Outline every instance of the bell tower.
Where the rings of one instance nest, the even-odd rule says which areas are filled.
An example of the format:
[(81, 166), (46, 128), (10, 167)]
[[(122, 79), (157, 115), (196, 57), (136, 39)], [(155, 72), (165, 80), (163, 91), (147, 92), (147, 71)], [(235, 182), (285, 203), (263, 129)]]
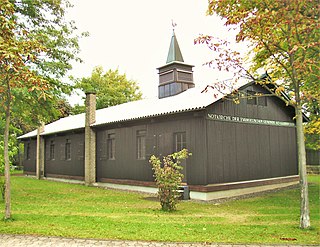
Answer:
[(166, 65), (162, 66), (158, 68), (159, 72), (158, 71), (159, 76), (158, 97), (163, 98), (176, 95), (186, 90), (195, 86), (193, 82), (193, 73), (192, 68), (195, 66), (184, 63), (183, 57), (175, 34), (174, 29), (172, 35), (168, 54), (167, 58)]

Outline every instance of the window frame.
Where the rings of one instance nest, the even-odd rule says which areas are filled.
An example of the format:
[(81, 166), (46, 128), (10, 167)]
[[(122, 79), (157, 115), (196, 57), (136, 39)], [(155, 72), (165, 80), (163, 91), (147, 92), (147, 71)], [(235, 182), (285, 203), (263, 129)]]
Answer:
[(136, 135), (136, 158), (139, 160), (145, 160), (146, 158), (146, 134), (147, 134), (146, 130), (137, 130)]
[(266, 96), (260, 96), (260, 98), (259, 96), (257, 101), (259, 102), (257, 102), (258, 106), (267, 107), (268, 104), (267, 101), (268, 103), (267, 98)]
[(188, 147), (187, 146), (186, 132), (184, 131), (180, 132), (175, 132), (173, 138), (174, 136), (174, 142), (173, 140), (174, 146), (174, 152), (178, 152)]
[(70, 139), (66, 139), (65, 146), (65, 160), (71, 160), (71, 141)]
[(262, 94), (264, 93), (251, 90), (247, 90), (247, 104), (252, 105), (260, 106), (265, 107), (267, 107), (267, 97)]
[(26, 152), (25, 155), (26, 153), (25, 160), (30, 160), (30, 151), (31, 147), (30, 146), (30, 142), (27, 142), (29, 143), (25, 143), (27, 144), (26, 147)]
[(52, 139), (50, 142), (49, 151), (49, 159), (51, 160), (55, 160), (55, 143)]
[(115, 160), (116, 158), (116, 153), (115, 155), (116, 149), (116, 138), (115, 133), (109, 133), (107, 136), (107, 159), (110, 160)]
[(258, 92), (256, 92), (252, 90), (248, 90), (246, 91), (247, 95), (247, 104), (250, 105), (257, 105), (258, 102), (256, 94)]

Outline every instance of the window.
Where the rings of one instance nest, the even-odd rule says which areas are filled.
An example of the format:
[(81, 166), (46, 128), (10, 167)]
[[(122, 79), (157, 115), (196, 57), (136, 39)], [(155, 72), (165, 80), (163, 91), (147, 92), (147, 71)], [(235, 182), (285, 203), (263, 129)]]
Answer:
[(146, 130), (140, 130), (138, 131), (137, 132), (137, 159), (141, 160), (145, 160), (146, 158)]
[(49, 155), (50, 160), (54, 160), (55, 158), (55, 146), (54, 141), (51, 141), (50, 144), (50, 157)]
[(115, 158), (115, 135), (114, 133), (112, 134), (108, 134), (107, 145), (107, 158), (110, 160), (114, 160)]
[(247, 93), (247, 104), (263, 106), (267, 106), (267, 97), (263, 95), (263, 93), (252, 91), (248, 90)]
[(26, 160), (30, 160), (30, 143), (27, 143), (26, 146), (26, 152), (25, 155), (26, 153), (25, 158)]
[[(159, 86), (159, 98), (162, 98), (170, 96), (175, 95), (189, 88), (187, 84), (178, 83), (174, 82), (174, 83), (167, 84)], [(182, 87), (186, 87), (185, 89)]]
[(170, 88), (169, 84), (165, 84), (167, 85), (164, 85), (164, 95), (165, 97), (170, 96)]
[(182, 84), (180, 83), (173, 83), (169, 84), (170, 86), (170, 95), (175, 95), (181, 92), (182, 92)]
[(265, 96), (261, 96), (259, 97), (258, 98), (258, 105), (261, 106), (267, 106), (267, 97)]
[(181, 151), (182, 149), (186, 148), (186, 134), (185, 132), (181, 132), (179, 133), (175, 133), (174, 136), (174, 148), (175, 152)]
[(71, 160), (71, 143), (70, 139), (66, 139), (65, 150), (65, 159), (67, 160)]
[(257, 97), (255, 96), (256, 92), (248, 90), (247, 91), (247, 104), (256, 105), (257, 105)]
[(161, 98), (165, 97), (164, 92), (164, 86), (159, 86), (159, 98)]

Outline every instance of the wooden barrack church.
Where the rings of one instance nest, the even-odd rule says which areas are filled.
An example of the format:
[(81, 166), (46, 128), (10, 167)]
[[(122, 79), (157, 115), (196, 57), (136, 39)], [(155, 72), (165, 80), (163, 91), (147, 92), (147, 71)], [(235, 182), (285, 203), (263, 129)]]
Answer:
[[(148, 161), (151, 154), (161, 156), (186, 148), (194, 154), (184, 162), (184, 182), (189, 189), (191, 199), (208, 200), (246, 194), (290, 185), (298, 181), (298, 173), (294, 111), (292, 107), (287, 107), (282, 99), (272, 96), (246, 99), (237, 104), (224, 99), (225, 95), (220, 92), (213, 92), (202, 93), (203, 89), (197, 89), (193, 80), (193, 66), (185, 63), (174, 32), (173, 32), (166, 64), (159, 68), (158, 98), (140, 100), (98, 110), (95, 109), (95, 95), (88, 93), (86, 97), (86, 113), (63, 118), (18, 138), (24, 143), (24, 174), (35, 175), (40, 178), (74, 181), (79, 181), (86, 184), (122, 189), (150, 192), (156, 192), (152, 169)], [(269, 90), (251, 81), (238, 89), (243, 91), (270, 94)]]

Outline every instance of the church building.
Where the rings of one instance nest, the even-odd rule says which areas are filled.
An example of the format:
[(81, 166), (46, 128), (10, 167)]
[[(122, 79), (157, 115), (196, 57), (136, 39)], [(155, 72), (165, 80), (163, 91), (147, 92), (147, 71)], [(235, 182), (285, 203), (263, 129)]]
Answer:
[(86, 93), (86, 113), (62, 118), (18, 138), (24, 143), (25, 151), (23, 165), (25, 175), (33, 175), (39, 178), (73, 181), (77, 181), (89, 185), (155, 193), (157, 191), (149, 159), (151, 155), (162, 156), (187, 148), (192, 154), (183, 164), (184, 184), (189, 189), (191, 199), (206, 200), (236, 196), (288, 186), (298, 182), (298, 172), (296, 138), (294, 117), (295, 113), (293, 107), (287, 106), (281, 98), (272, 96), (268, 88), (252, 82), (239, 86), (238, 90), (247, 94), (261, 93), (261, 97), (249, 97), (236, 104), (224, 97), (230, 92), (222, 92), (211, 90), (204, 92), (204, 88), (197, 88), (193, 78), (193, 66), (184, 62), (174, 31), (171, 40), (166, 64), (158, 68), (159, 74), (158, 97), (126, 103), (98, 110), (95, 107), (95, 93)]

